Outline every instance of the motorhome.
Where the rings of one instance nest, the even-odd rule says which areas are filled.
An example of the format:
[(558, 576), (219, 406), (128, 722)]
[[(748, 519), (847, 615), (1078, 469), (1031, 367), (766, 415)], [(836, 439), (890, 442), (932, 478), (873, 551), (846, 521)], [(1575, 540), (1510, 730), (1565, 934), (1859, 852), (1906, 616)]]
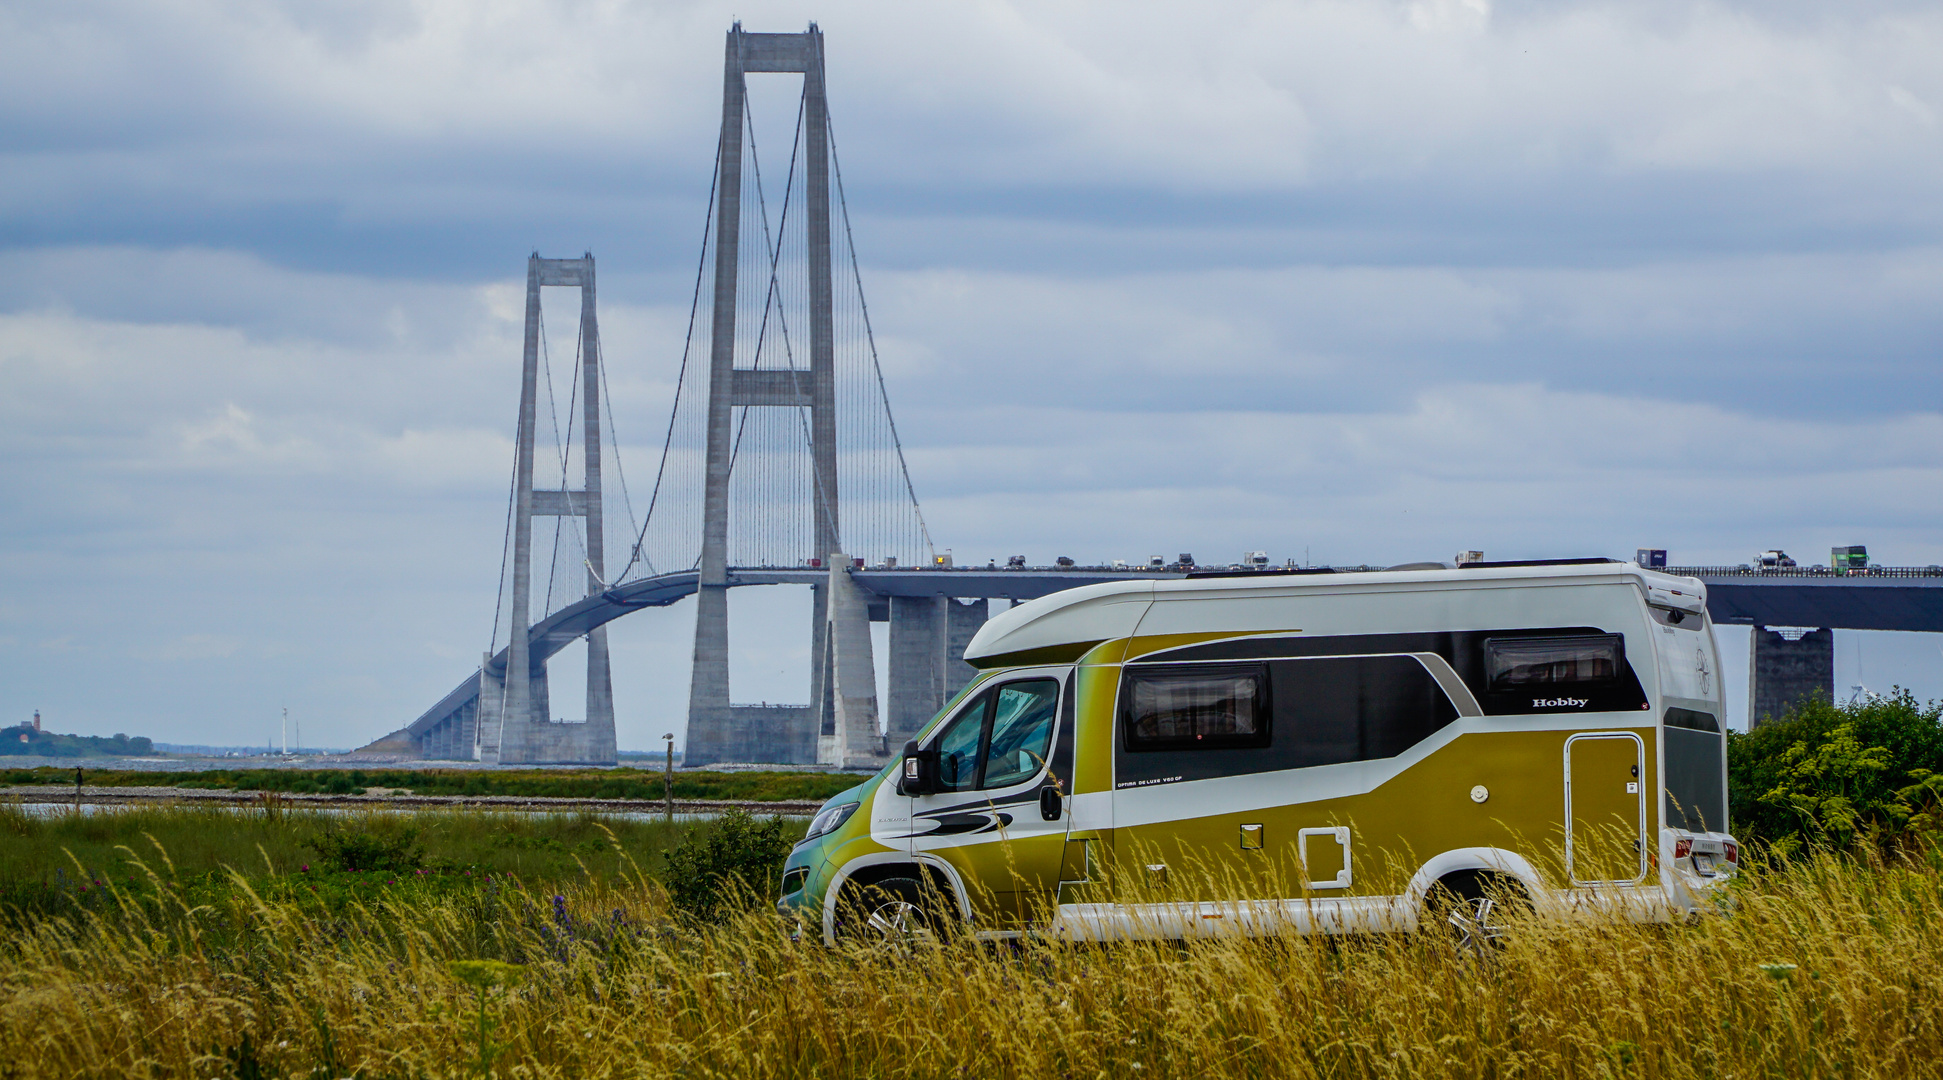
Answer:
[(1435, 904), (1462, 932), (1492, 935), (1492, 898), (1514, 893), (1538, 907), (1607, 904), (1642, 919), (1670, 919), (1698, 910), (1736, 869), (1740, 850), (1728, 830), (1720, 665), (1702, 583), (1602, 558), (1349, 573), (1257, 570), (1086, 585), (1016, 606), (987, 621), (964, 654), (979, 672), (881, 773), (827, 802), (785, 864), (780, 909), (813, 935), (929, 933), (951, 928), (992, 935), (1040, 933), (1078, 940), (1417, 929)]

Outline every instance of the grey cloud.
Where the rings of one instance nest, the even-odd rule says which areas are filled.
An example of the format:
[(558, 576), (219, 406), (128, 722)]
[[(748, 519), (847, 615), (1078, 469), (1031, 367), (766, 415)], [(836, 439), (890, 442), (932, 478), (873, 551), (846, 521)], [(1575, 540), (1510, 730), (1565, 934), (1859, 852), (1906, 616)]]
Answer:
[[(1856, 541), (1894, 562), (1938, 561), (1938, 317), (1942, 17), (1926, 5), (1425, 3), (841, 6), (824, 14), (841, 157), (891, 392), (933, 533), (967, 561), (1010, 554), (1231, 559), (1247, 548), (1322, 562), (1401, 561), (1476, 547), (1507, 555), (1618, 553), (1651, 542), (1684, 559), (1737, 562), (1773, 543), (1801, 554)], [(0, 636), (16, 644), (0, 710), (49, 706), (81, 728), (240, 740), (289, 703), (343, 744), (381, 734), (448, 689), (489, 643), (516, 386), (522, 262), (527, 252), (599, 255), (610, 388), (631, 481), (651, 475), (680, 354), (717, 120), (721, 34), (736, 13), (750, 29), (800, 29), (790, 5), (266, 4), (80, 2), (0, 11), (0, 504), (7, 577)], [(626, 746), (680, 726), (687, 614), (680, 607), (616, 625)], [(803, 607), (783, 594), (738, 597), (738, 697), (797, 698)], [(768, 176), (786, 151), (791, 90), (778, 76), (756, 101)], [(553, 347), (569, 350), (571, 314), (549, 308)]]
[[(1220, 5), (1187, 18), (1168, 6), (842, 8), (825, 17), (841, 136), (853, 177), (918, 198), (1010, 191), (1012, 213), (1102, 196), (1121, 216), (1148, 197), (1201, 201), (1302, 192), (1335, 207), (1368, 188), (1400, 185), (1464, 218), (1498, 219), (1539, 197), (1596, 220), (1626, 185), (1713, 180), (1753, 197), (1811, 176), (1839, 180), (1833, 197), (1852, 216), (1888, 205), (1919, 214), (1939, 170), (1933, 116), (1943, 101), (1933, 57), (1943, 24), (1929, 11), (1864, 11), (1811, 24), (1746, 8), (1577, 5), (1501, 14), (1485, 5)], [(698, 216), (712, 143), (717, 45), (730, 13), (721, 7), (591, 7), (532, 3), (503, 9), (431, 2), (356, 15), (185, 2), (159, 7), (102, 2), (9, 10), (0, 125), (12, 134), (7, 200), (15, 242), (128, 241), (154, 243), (217, 242), (316, 261), (320, 246), (377, 273), (387, 257), (435, 261), (412, 236), (458, 251), (479, 223), (515, 244), (555, 236), (609, 239), (601, 224), (687, 249), (685, 221)], [(739, 12), (750, 26), (794, 28), (801, 16), (781, 5)], [(1706, 205), (1673, 208), (1702, 230)]]
[(1476, 381), (1528, 380), (1616, 392), (1651, 384), (1676, 399), (1753, 404), (1800, 415), (1873, 413), (1904, 408), (1911, 396), (1884, 397), (1879, 379), (1890, 378), (1920, 401), (1938, 377), (1925, 362), (1943, 335), (1930, 298), (1943, 291), (1943, 255), (1936, 249), (1781, 258), (1715, 258), (1610, 269), (1314, 266), (1106, 276), (1002, 274), (944, 270), (874, 275), (888, 359), (904, 408), (950, 401), (959, 380), (977, 379), (1031, 400), (1082, 398), (1096, 408), (1358, 408), (1406, 400), (1428, 386)]

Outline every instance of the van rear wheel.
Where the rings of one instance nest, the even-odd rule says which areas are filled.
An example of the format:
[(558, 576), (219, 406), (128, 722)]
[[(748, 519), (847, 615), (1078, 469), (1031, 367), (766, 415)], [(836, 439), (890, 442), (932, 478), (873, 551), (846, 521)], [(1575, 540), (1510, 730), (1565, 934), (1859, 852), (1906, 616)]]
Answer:
[(1427, 899), (1424, 926), (1441, 928), (1460, 954), (1479, 954), (1501, 947), (1507, 931), (1507, 916), (1529, 907), (1529, 901), (1521, 883), (1504, 875), (1480, 871), (1464, 871), (1443, 877), (1433, 886)]
[(890, 877), (875, 882), (847, 887), (839, 913), (838, 936), (847, 940), (897, 947), (938, 940), (946, 926), (935, 891), (929, 890), (915, 877)]

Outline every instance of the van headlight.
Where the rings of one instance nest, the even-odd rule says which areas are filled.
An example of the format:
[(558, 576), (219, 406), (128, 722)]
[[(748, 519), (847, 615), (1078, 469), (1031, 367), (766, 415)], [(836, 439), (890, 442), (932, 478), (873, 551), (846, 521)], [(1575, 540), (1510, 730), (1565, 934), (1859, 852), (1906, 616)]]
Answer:
[(805, 840), (814, 839), (834, 831), (843, 825), (856, 811), (861, 804), (857, 802), (850, 802), (826, 807), (817, 813), (813, 819), (805, 836)]

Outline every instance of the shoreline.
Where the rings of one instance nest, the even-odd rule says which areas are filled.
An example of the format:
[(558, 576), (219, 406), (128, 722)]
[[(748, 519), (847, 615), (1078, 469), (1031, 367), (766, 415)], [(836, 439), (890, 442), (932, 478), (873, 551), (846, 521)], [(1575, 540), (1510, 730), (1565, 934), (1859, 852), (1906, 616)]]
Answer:
[[(73, 785), (23, 785), (0, 789), (0, 801), (29, 805), (188, 805), (296, 809), (336, 807), (419, 809), (462, 809), (518, 811), (656, 813), (669, 809), (666, 800), (612, 799), (536, 796), (294, 793), (161, 787), (111, 787), (82, 785), (78, 799)], [(676, 800), (672, 803), (674, 814), (705, 814), (740, 809), (753, 815), (810, 816), (823, 804), (819, 801)]]

